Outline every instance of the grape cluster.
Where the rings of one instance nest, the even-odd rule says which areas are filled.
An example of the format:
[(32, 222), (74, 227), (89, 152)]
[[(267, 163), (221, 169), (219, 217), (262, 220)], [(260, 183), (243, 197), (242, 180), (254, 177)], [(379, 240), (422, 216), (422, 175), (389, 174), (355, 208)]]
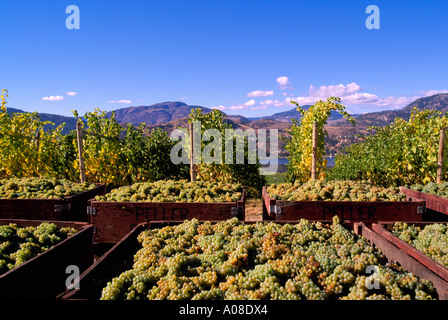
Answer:
[(78, 183), (72, 182), (66, 179), (59, 179), (52, 177), (33, 177), (29, 178), (20, 178), (0, 179), (0, 198), (11, 199), (51, 199), (64, 198), (90, 190), (94, 188), (96, 184), (91, 184), (86, 182), (82, 183)]
[(404, 186), (406, 187), (413, 190), (438, 196), (448, 198), (448, 182), (443, 182), (439, 184), (438, 184), (434, 182), (430, 182), (424, 185), (419, 183), (408, 186), (409, 185)]
[[(154, 300), (177, 300), (181, 299), (196, 300), (323, 300), (352, 299), (437, 299), (437, 294), (431, 282), (420, 279), (396, 265), (390, 264), (382, 253), (363, 238), (343, 227), (336, 215), (329, 224), (301, 219), (297, 224), (268, 222), (241, 223), (237, 218), (215, 223), (201, 222), (196, 219), (186, 220), (180, 224), (145, 230), (138, 235), (137, 239), (141, 246), (135, 254), (132, 267), (111, 280), (102, 290), (101, 300)], [(377, 266), (377, 273), (371, 274), (368, 270), (369, 266)], [(376, 282), (379, 286), (373, 287), (368, 284)]]
[(324, 181), (326, 180), (311, 180), (302, 184), (297, 182), (291, 183), (273, 184), (266, 189), (270, 197), (276, 200), (297, 201), (406, 201), (406, 196), (400, 192), (399, 188), (391, 187), (387, 188), (383, 187), (375, 186), (366, 181), (336, 180)]
[(405, 222), (395, 222), (392, 229), (392, 233), (399, 238), (413, 246), (420, 251), (448, 268), (448, 228), (446, 224), (439, 223), (429, 224), (423, 227), (417, 226), (414, 224), (409, 224)]
[(154, 182), (140, 182), (129, 186), (125, 186), (115, 189), (104, 195), (96, 196), (96, 201), (140, 202), (235, 202), (241, 199), (243, 189), (242, 185), (238, 184), (210, 181), (199, 181), (191, 182), (187, 180), (162, 180)]
[(36, 226), (19, 227), (14, 223), (0, 226), (0, 274), (4, 273), (13, 268), (49, 249), (56, 244), (62, 241), (77, 232), (76, 229), (69, 227), (64, 227), (58, 228), (55, 223), (48, 222), (44, 222)]

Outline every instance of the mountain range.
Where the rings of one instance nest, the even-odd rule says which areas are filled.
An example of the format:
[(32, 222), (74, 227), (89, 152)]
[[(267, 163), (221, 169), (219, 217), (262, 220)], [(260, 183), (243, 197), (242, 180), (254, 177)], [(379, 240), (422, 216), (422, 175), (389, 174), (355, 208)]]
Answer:
[[(328, 134), (326, 141), (326, 155), (333, 155), (352, 143), (359, 141), (358, 134), (366, 134), (368, 126), (384, 126), (391, 123), (398, 117), (408, 120), (414, 107), (420, 109), (434, 109), (444, 112), (448, 112), (448, 94), (438, 94), (421, 98), (400, 109), (389, 110), (353, 115), (357, 126), (352, 126), (337, 112), (333, 112), (328, 120), (325, 128)], [(143, 106), (135, 106), (123, 108), (108, 112), (108, 117), (114, 112), (118, 122), (123, 125), (130, 123), (136, 125), (145, 122), (149, 128), (158, 127), (168, 132), (178, 127), (187, 127), (188, 117), (193, 108), (202, 108), (205, 112), (209, 112), (213, 109), (175, 101)], [(301, 115), (295, 108), (263, 117), (249, 118), (239, 115), (227, 115), (227, 121), (236, 129), (278, 129), (281, 136), (288, 136), (287, 130), (291, 123), (291, 118), (300, 119)], [(76, 118), (44, 113), (37, 113), (42, 120), (53, 122), (56, 126), (62, 123), (66, 123), (63, 133), (67, 133), (76, 128)], [(279, 139), (280, 145), (279, 147), (285, 156), (284, 142)], [(8, 112), (25, 112), (19, 109), (8, 108)], [(310, 106), (302, 106), (305, 110)]]

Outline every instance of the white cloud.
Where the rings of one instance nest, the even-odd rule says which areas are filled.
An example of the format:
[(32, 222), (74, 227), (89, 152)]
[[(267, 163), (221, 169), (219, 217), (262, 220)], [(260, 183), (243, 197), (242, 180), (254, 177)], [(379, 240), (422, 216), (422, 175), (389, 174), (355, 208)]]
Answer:
[(287, 89), (292, 89), (292, 87), (288, 77), (284, 76), (281, 76), (276, 79), (277, 82), (280, 86), (282, 90)]
[(244, 105), (235, 105), (228, 108), (230, 110), (239, 110), (248, 109), (248, 107)]
[(379, 102), (380, 98), (374, 94), (368, 93), (363, 93), (357, 92), (352, 94), (344, 96), (341, 97), (341, 102), (348, 104), (357, 104), (374, 103)]
[(262, 97), (271, 96), (275, 93), (274, 92), (273, 90), (267, 91), (258, 90), (250, 92), (247, 95), (247, 97)]
[(349, 95), (357, 92), (362, 91), (362, 87), (353, 82), (346, 85), (341, 84), (337, 85), (322, 86), (317, 89), (316, 90), (312, 84), (309, 88), (309, 95), (314, 97), (318, 97), (324, 99), (333, 96), (341, 97)]
[(217, 109), (222, 111), (228, 109), (222, 105), (218, 105), (220, 106), (213, 106), (212, 109)]
[(268, 106), (266, 105), (260, 105), (258, 106), (249, 108), (252, 110), (266, 110)]
[(42, 97), (42, 100), (45, 101), (59, 101), (64, 100), (64, 97), (59, 95), (55, 95), (57, 96), (48, 96)]
[(448, 93), (448, 90), (429, 90), (427, 91), (420, 91), (416, 93), (417, 95), (421, 96), (425, 96), (425, 97), (434, 95), (442, 93)]
[(245, 103), (244, 102), (244, 106), (254, 106), (256, 103), (254, 99), (252, 99), (250, 100)]
[(120, 103), (129, 104), (133, 102), (130, 100), (122, 99), (120, 100), (111, 100), (107, 102), (110, 103)]
[(76, 96), (78, 93), (74, 91), (70, 91), (65, 93), (68, 95), (71, 96)]
[(289, 83), (289, 78), (285, 76), (281, 76), (276, 79), (276, 81), (277, 81), (279, 85), (284, 86), (288, 85)]

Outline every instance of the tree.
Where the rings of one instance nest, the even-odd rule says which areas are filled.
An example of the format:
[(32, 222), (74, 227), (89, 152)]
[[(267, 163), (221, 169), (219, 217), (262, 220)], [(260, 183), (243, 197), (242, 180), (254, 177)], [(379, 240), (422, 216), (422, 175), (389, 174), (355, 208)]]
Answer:
[[(249, 138), (246, 137), (244, 132), (238, 132), (232, 129), (232, 125), (226, 121), (226, 115), (219, 110), (215, 109), (208, 113), (204, 113), (201, 108), (196, 108), (191, 111), (189, 119), (189, 123), (199, 122), (201, 127), (200, 133), (201, 137), (201, 144), (200, 153), (215, 161), (206, 162), (202, 161), (197, 166), (197, 180), (210, 180), (234, 182), (238, 182), (242, 184), (247, 188), (248, 192), (251, 197), (260, 197), (262, 187), (266, 184), (266, 180), (264, 176), (260, 174), (260, 170), (261, 166), (257, 156), (254, 164), (249, 160), (252, 154), (258, 152), (249, 146)], [(243, 163), (239, 163), (241, 159), (238, 156), (242, 150), (237, 148), (239, 142), (244, 144), (243, 147), (244, 158)], [(233, 146), (231, 151), (228, 146)]]
[(318, 179), (324, 178), (327, 166), (327, 161), (324, 157), (325, 151), (325, 136), (328, 134), (324, 127), (332, 111), (337, 111), (343, 115), (350, 123), (355, 124), (354, 118), (345, 110), (345, 106), (340, 103), (340, 97), (329, 97), (324, 101), (320, 100), (306, 110), (300, 107), (297, 102), (291, 101), (292, 104), (296, 105), (298, 110), (302, 116), (300, 120), (292, 119), (292, 124), (288, 130), (290, 137), (285, 147), (289, 153), (288, 162), (287, 180), (292, 182), (296, 181), (303, 182), (310, 180), (311, 176), (311, 167), (313, 147), (313, 141), (312, 137), (313, 131), (313, 123), (317, 121), (318, 129), (317, 159), (316, 163), (317, 167), (317, 175)]
[[(334, 179), (369, 180), (378, 185), (391, 186), (398, 186), (417, 183), (424, 184), (436, 181), (437, 175), (438, 149), (440, 133), (440, 129), (448, 127), (448, 114), (435, 110), (420, 110), (413, 108), (409, 121), (397, 117), (392, 124), (382, 127), (373, 127), (367, 128), (375, 134), (365, 136), (363, 142), (351, 145), (341, 154), (336, 157), (335, 165), (329, 172), (329, 178)], [(447, 160), (443, 164), (445, 175), (441, 178), (446, 179)], [(447, 159), (448, 151), (445, 147), (443, 159)]]

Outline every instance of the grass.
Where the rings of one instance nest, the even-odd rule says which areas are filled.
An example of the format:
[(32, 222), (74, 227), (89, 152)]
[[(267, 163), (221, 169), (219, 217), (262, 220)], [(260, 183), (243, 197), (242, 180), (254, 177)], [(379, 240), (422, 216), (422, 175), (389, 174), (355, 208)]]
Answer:
[(270, 185), (274, 183), (282, 183), (286, 182), (286, 172), (282, 172), (284, 173), (277, 173), (273, 175), (266, 175), (265, 177), (267, 181), (267, 185)]

